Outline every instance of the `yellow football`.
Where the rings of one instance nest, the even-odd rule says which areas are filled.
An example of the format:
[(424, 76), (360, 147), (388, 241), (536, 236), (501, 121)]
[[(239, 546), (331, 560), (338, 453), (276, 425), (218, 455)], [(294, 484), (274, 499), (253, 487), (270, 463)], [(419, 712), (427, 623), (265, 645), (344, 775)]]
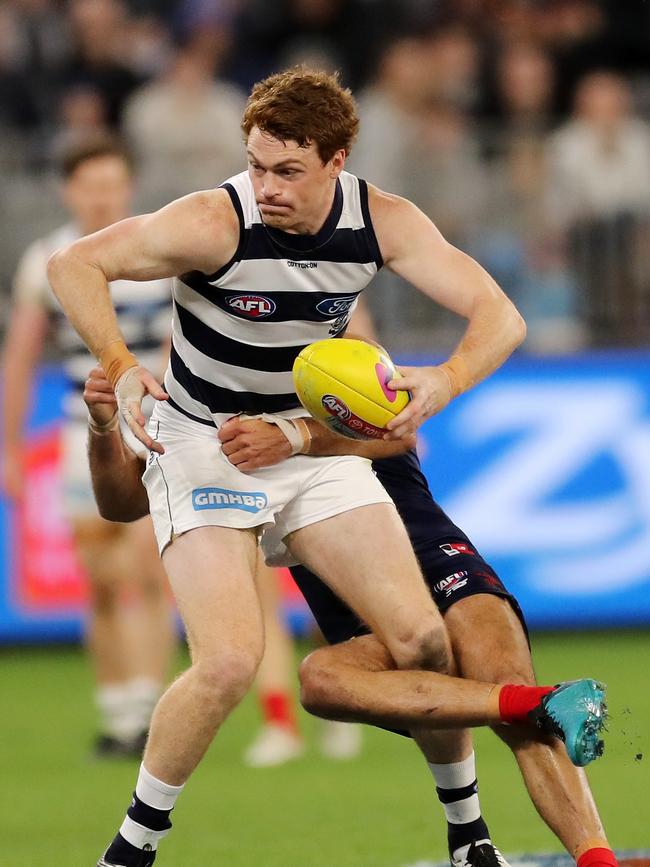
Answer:
[(410, 399), (409, 392), (389, 390), (387, 383), (400, 376), (389, 356), (382, 348), (362, 340), (339, 338), (319, 341), (304, 348), (296, 358), (293, 367), (293, 378), (297, 394), (302, 404), (314, 418), (337, 433), (353, 439), (380, 439), (385, 432), (386, 424), (404, 409)]

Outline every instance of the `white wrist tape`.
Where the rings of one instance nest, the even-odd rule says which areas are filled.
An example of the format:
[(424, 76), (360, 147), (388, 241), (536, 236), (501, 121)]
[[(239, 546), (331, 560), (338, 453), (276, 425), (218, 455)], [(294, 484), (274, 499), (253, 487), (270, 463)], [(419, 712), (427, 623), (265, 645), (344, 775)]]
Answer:
[(275, 424), (285, 436), (291, 447), (291, 455), (293, 455), (305, 452), (308, 444), (305, 437), (301, 429), (293, 420), (269, 414), (263, 414), (258, 417), (268, 423)]

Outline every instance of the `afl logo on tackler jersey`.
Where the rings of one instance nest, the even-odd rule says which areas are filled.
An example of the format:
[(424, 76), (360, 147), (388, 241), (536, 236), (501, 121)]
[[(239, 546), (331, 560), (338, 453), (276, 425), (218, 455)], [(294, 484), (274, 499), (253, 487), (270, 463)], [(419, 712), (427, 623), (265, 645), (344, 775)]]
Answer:
[(316, 310), (323, 315), (329, 317), (338, 317), (347, 313), (353, 305), (357, 297), (357, 295), (349, 296), (329, 298), (323, 300), (316, 305)]
[(270, 315), (275, 311), (276, 305), (274, 301), (267, 297), (256, 295), (236, 295), (225, 297), (226, 304), (236, 313), (247, 318), (257, 319)]

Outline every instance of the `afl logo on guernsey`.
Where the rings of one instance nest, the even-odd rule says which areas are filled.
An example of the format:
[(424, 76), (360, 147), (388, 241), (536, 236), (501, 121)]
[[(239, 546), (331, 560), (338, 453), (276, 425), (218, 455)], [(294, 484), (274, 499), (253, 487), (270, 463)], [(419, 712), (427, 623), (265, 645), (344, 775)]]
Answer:
[(356, 300), (357, 296), (353, 296), (335, 297), (324, 299), (316, 305), (316, 310), (325, 316), (330, 317), (338, 317), (347, 313), (351, 308)]
[(225, 300), (227, 305), (235, 312), (247, 318), (255, 319), (265, 317), (272, 314), (276, 309), (276, 304), (272, 299), (263, 296), (243, 294), (228, 296)]

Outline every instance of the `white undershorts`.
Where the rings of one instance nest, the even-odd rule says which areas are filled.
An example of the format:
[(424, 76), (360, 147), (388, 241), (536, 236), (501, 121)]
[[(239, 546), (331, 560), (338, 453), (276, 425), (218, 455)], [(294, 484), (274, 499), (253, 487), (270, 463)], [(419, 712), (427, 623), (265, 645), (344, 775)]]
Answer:
[(374, 473), (369, 460), (355, 456), (313, 457), (296, 455), (277, 465), (259, 470), (254, 474), (244, 474), (231, 464), (222, 452), (216, 429), (190, 420), (166, 404), (157, 404), (149, 427), (149, 434), (164, 446), (165, 454), (150, 452), (143, 480), (148, 493), (154, 528), (161, 553), (175, 537), (197, 527), (216, 526), (262, 531), (261, 546), (269, 565), (294, 565), (297, 561), (291, 557), (282, 541), (288, 534), (300, 528), (361, 506), (392, 501)]
[[(69, 420), (64, 424), (62, 434), (62, 472), (64, 508), (67, 516), (72, 519), (99, 517), (99, 514), (93, 491), (88, 458), (88, 427), (86, 422), (81, 420)], [(126, 425), (122, 422), (121, 431), (125, 444), (141, 457), (146, 458), (148, 453), (146, 448), (131, 432)]]

